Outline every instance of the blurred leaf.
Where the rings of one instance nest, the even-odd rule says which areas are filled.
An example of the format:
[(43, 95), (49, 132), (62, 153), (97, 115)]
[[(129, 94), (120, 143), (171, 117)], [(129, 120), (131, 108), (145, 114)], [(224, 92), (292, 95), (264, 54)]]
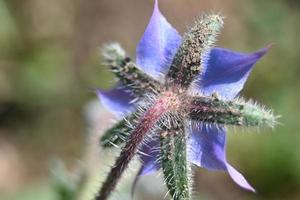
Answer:
[(17, 27), (12, 16), (9, 11), (4, 1), (2, 0), (0, 0), (0, 25), (1, 23), (0, 30), (0, 58), (10, 53), (10, 50), (14, 50), (14, 49), (16, 45), (18, 33)]

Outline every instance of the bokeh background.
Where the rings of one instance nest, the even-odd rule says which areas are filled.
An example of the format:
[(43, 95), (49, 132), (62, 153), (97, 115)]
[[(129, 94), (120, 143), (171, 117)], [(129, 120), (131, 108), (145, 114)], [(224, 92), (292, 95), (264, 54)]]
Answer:
[[(94, 87), (108, 88), (113, 85), (112, 74), (100, 64), (99, 47), (105, 43), (116, 41), (120, 42), (131, 56), (135, 56), (135, 47), (144, 30), (152, 11), (153, 0), (0, 0), (0, 200), (60, 200), (75, 199), (74, 195), (83, 200), (91, 199), (113, 160), (118, 150), (102, 150), (97, 146), (98, 138), (106, 127), (112, 124), (112, 117), (98, 102), (93, 91)], [(224, 29), (216, 45), (241, 51), (252, 51), (272, 43), (272, 49), (257, 65), (242, 93), (247, 98), (252, 98), (272, 108), (281, 116), (280, 123), (274, 130), (266, 129), (236, 129), (230, 131), (228, 142), (228, 158), (247, 178), (257, 190), (257, 194), (248, 193), (235, 185), (225, 173), (211, 172), (195, 168), (195, 193), (198, 200), (233, 199), (300, 199), (300, 137), (299, 130), (300, 108), (300, 42), (299, 38), (300, 26), (300, 2), (296, 0), (171, 0), (160, 0), (161, 11), (182, 34), (191, 22), (202, 12), (218, 11), (226, 16)], [(166, 192), (158, 175), (143, 177), (138, 185), (135, 198), (149, 200), (163, 199)], [(132, 164), (113, 199), (130, 199), (130, 185), (138, 164)]]

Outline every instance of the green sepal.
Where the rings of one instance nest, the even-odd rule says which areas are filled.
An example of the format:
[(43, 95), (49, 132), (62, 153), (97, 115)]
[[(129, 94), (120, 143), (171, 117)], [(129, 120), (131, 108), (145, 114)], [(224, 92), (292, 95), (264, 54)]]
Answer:
[(166, 130), (160, 134), (161, 148), (161, 160), (162, 168), (166, 185), (173, 200), (191, 200), (191, 192), (190, 171), (190, 167), (187, 158), (187, 139), (183, 127), (177, 127), (179, 128)]
[(216, 40), (218, 34), (223, 26), (223, 17), (216, 14), (210, 14), (208, 15), (204, 15), (197, 20), (195, 22), (183, 36), (182, 42), (174, 58), (169, 71), (167, 75), (167, 83), (171, 86), (175, 84), (185, 88), (188, 88), (194, 79), (201, 73), (203, 68), (203, 64), (207, 59), (205, 57), (213, 45)]
[(118, 145), (122, 145), (127, 139), (132, 130), (132, 129), (129, 125), (129, 121), (134, 117), (130, 117), (127, 119), (123, 119), (118, 122), (112, 127), (106, 131), (102, 137), (100, 139), (100, 144), (103, 148), (107, 148), (112, 147)]
[(116, 76), (122, 84), (124, 86), (132, 92), (136, 98), (145, 96), (145, 94), (150, 93), (158, 94), (162, 87), (160, 83), (149, 76), (145, 73), (128, 57), (126, 57), (125, 52), (121, 46), (117, 43), (111, 43), (113, 44), (106, 45), (103, 49), (102, 54), (105, 61), (105, 65), (109, 66), (112, 71)]
[(191, 120), (204, 122), (209, 123), (213, 123), (226, 125), (247, 126), (259, 126), (266, 125), (272, 127), (276, 124), (277, 117), (273, 115), (272, 111), (268, 110), (261, 106), (251, 101), (245, 101), (237, 99), (230, 101), (225, 101), (215, 97), (193, 97), (190, 102), (187, 109)]

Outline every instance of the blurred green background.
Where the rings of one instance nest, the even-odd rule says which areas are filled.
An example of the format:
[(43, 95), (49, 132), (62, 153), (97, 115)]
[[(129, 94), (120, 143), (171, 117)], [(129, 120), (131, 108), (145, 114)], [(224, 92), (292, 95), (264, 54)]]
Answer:
[[(92, 196), (116, 154), (114, 151), (105, 151), (97, 149), (97, 138), (110, 123), (109, 115), (97, 101), (92, 89), (96, 87), (109, 88), (113, 83), (111, 73), (100, 64), (99, 47), (105, 43), (113, 41), (119, 41), (133, 58), (135, 54), (135, 46), (142, 34), (152, 12), (153, 0), (0, 0), (0, 200), (40, 200), (73, 199), (67, 194), (76, 189), (75, 181), (83, 181), (85, 191), (80, 192), (81, 199), (88, 199)], [(247, 98), (252, 98), (274, 109), (277, 114), (281, 115), (280, 124), (274, 130), (266, 129), (230, 130), (228, 142), (228, 158), (247, 178), (257, 190), (257, 194), (248, 193), (235, 185), (225, 173), (215, 173), (200, 169), (195, 169), (195, 193), (198, 199), (208, 200), (221, 199), (300, 199), (300, 136), (299, 132), (300, 106), (300, 41), (298, 37), (300, 30), (300, 2), (296, 0), (226, 0), (160, 0), (161, 11), (182, 34), (195, 17), (204, 12), (216, 11), (225, 15), (225, 27), (216, 45), (241, 51), (252, 51), (272, 43), (273, 47), (264, 59), (257, 64), (242, 94)], [(154, 200), (163, 199), (165, 193), (160, 182), (156, 188), (159, 175), (142, 178), (137, 191), (136, 199)], [(136, 167), (132, 165), (114, 199), (130, 199), (130, 186)], [(53, 164), (58, 157), (65, 164), (65, 170), (61, 164)]]

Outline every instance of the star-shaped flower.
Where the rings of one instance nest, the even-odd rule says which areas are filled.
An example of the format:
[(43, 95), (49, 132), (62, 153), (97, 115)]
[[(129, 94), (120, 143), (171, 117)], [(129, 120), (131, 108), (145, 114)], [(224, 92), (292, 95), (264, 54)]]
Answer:
[(97, 196), (97, 200), (105, 200), (114, 188), (123, 172), (132, 158), (138, 153), (142, 162), (142, 166), (137, 176), (148, 174), (162, 168), (166, 184), (174, 199), (191, 199), (191, 188), (190, 167), (191, 163), (209, 170), (225, 170), (237, 184), (250, 191), (255, 191), (242, 175), (227, 162), (225, 150), (226, 144), (226, 130), (224, 125), (247, 126), (274, 125), (275, 119), (271, 112), (266, 110), (250, 101), (246, 102), (235, 98), (241, 90), (254, 65), (267, 51), (269, 47), (250, 53), (241, 53), (221, 48), (214, 48), (213, 44), (223, 24), (223, 18), (216, 14), (204, 15), (196, 21), (192, 27), (181, 37), (178, 33), (167, 21), (160, 11), (156, 0), (152, 16), (144, 34), (137, 47), (137, 53), (136, 64), (127, 57), (123, 49), (117, 44), (112, 44), (105, 47), (103, 53), (107, 65), (113, 70), (119, 81), (118, 86), (108, 91), (100, 90), (96, 92), (104, 105), (122, 119), (102, 137), (101, 142), (104, 147), (125, 143), (119, 156)]

